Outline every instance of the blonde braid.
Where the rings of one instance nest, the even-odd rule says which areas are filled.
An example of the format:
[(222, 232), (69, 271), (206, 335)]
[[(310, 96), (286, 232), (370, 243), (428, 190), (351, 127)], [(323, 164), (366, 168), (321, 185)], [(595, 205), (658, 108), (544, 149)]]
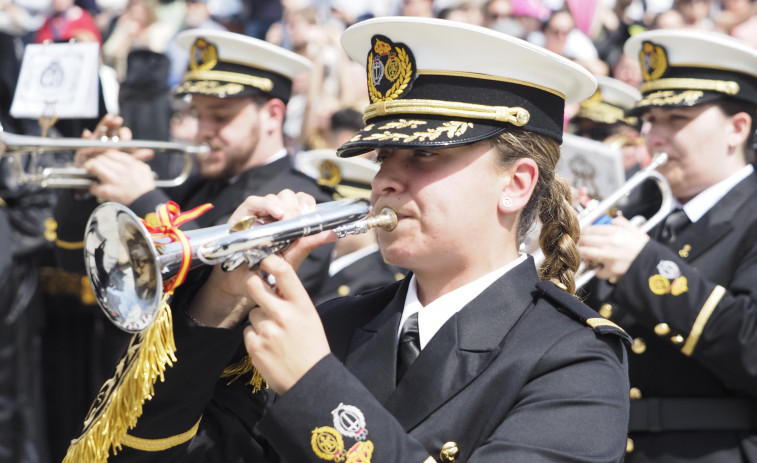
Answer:
[(581, 262), (576, 243), (580, 236), (580, 228), (576, 214), (570, 202), (571, 193), (570, 188), (566, 181), (559, 177), (555, 177), (548, 191), (540, 198), (539, 215), (542, 225), (539, 242), (545, 257), (544, 261), (539, 270), (539, 275), (542, 280), (551, 280), (572, 294), (575, 292), (575, 274)]
[(575, 274), (580, 264), (580, 258), (576, 244), (581, 233), (575, 211), (570, 203), (571, 193), (569, 185), (562, 179), (555, 176), (555, 167), (560, 157), (560, 146), (554, 139), (541, 135), (516, 129), (507, 131), (494, 138), (492, 144), (500, 153), (500, 163), (506, 167), (512, 165), (517, 159), (526, 157), (535, 160), (539, 169), (539, 178), (528, 204), (522, 209), (517, 230), (517, 239), (519, 244), (523, 242), (533, 227), (537, 213), (542, 225), (539, 241), (545, 257), (539, 272), (540, 279), (553, 281), (572, 294), (575, 292)]

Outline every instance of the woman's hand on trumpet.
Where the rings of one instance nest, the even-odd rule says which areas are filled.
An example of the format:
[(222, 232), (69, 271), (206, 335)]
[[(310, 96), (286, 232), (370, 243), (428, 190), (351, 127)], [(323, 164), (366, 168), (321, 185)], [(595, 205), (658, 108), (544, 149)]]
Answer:
[(279, 255), (272, 255), (261, 261), (260, 270), (276, 278), (276, 287), (272, 288), (259, 274), (253, 274), (247, 281), (248, 296), (258, 302), (258, 306), (249, 312), (248, 320), (251, 324), (244, 329), (244, 342), (252, 361), (267, 383), (279, 396), (285, 393), (296, 383), (319, 361), (329, 354), (330, 348), (319, 316), (305, 289), (290, 263)]
[[(261, 277), (258, 268), (251, 270), (244, 265), (231, 272), (224, 272), (218, 264), (213, 270), (209, 278), (193, 300), (188, 313), (204, 325), (222, 328), (232, 328), (242, 323), (256, 303), (247, 288), (248, 280)], [(235, 211), (227, 223), (234, 224), (249, 216), (253, 215), (265, 222), (270, 222), (291, 219), (313, 210), (316, 204), (313, 197), (303, 193), (295, 193), (290, 190), (285, 190), (276, 195), (271, 194), (264, 197), (250, 195)], [(278, 255), (296, 271), (310, 252), (319, 246), (335, 240), (336, 236), (333, 231), (326, 231), (321, 233), (297, 239)]]
[(584, 262), (596, 271), (596, 277), (604, 279), (620, 279), (628, 270), (632, 263), (649, 240), (649, 236), (643, 232), (623, 216), (619, 216), (611, 220), (611, 224), (595, 225), (587, 227), (581, 231), (581, 235), (578, 245), (579, 252)]

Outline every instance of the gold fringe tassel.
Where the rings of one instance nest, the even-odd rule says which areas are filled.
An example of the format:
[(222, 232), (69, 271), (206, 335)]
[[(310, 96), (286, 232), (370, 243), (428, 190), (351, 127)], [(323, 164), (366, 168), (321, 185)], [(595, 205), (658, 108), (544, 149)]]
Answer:
[[(227, 367), (222, 373), (221, 378), (232, 378), (226, 383), (229, 385), (240, 378), (244, 374), (252, 370), (252, 376), (250, 380), (247, 384), (252, 386), (252, 394), (259, 392), (263, 388), (264, 380), (259, 371), (255, 368), (249, 355), (248, 355), (237, 362)], [(268, 387), (266, 383), (265, 387)]]
[(166, 368), (172, 366), (176, 360), (175, 354), (176, 348), (173, 333), (171, 312), (168, 302), (171, 293), (166, 293), (163, 298), (159, 314), (156, 320), (149, 328), (133, 337), (126, 355), (118, 365), (116, 375), (103, 386), (85, 421), (83, 434), (72, 442), (62, 463), (102, 463), (108, 460), (110, 448), (115, 453), (120, 450), (123, 439), (129, 429), (133, 428), (141, 415), (144, 402), (151, 399), (154, 393), (154, 385), (157, 379), (163, 381)]

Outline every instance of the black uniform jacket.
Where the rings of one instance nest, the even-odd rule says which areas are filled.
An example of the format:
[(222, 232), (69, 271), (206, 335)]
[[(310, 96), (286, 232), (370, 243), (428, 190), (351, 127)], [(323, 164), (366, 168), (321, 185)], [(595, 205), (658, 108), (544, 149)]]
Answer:
[(240, 381), (216, 380), (239, 344), (239, 333), (176, 324), (178, 362), (166, 372), (166, 381), (157, 385), (154, 397), (145, 404), (142, 417), (129, 435), (163, 443), (199, 424), (194, 437), (169, 449), (156, 452), (126, 448), (110, 461), (175, 461), (252, 462), (263, 461), (314, 462), (333, 461), (416, 462), (453, 461), (462, 462), (620, 462), (625, 449), (629, 399), (624, 332), (551, 283), (540, 283), (531, 258), (502, 277), (447, 321), (427, 345), (399, 383), (395, 384), (396, 335), (410, 278), (364, 296), (340, 298), (320, 307), (332, 353), (320, 361), (289, 391), (269, 405), (270, 394), (249, 392)]
[(313, 302), (317, 305), (337, 297), (348, 296), (357, 296), (369, 290), (380, 288), (404, 278), (407, 270), (385, 263), (379, 249), (357, 260), (331, 276), (326, 282), (318, 295), (312, 298)]
[(591, 305), (624, 328), (635, 338), (629, 365), (632, 392), (630, 430), (633, 448), (626, 458), (631, 462), (757, 462), (757, 201), (757, 176), (753, 174), (738, 184), (698, 221), (678, 232), (676, 240), (669, 247), (651, 239), (615, 287), (604, 282), (594, 285)]

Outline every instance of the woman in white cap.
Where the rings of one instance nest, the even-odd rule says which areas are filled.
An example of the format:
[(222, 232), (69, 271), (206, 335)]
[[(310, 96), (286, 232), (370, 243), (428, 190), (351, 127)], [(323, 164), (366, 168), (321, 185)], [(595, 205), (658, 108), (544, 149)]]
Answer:
[(646, 144), (651, 154), (667, 153), (668, 162), (659, 169), (670, 185), (676, 207), (662, 225), (646, 235), (620, 217), (607, 225), (589, 227), (581, 233), (580, 251), (584, 258), (597, 264), (597, 280), (591, 284), (588, 302), (604, 316), (624, 327), (635, 337), (629, 364), (632, 397), (627, 462), (757, 462), (757, 274), (757, 202), (757, 178), (754, 172), (754, 137), (757, 112), (757, 50), (725, 35), (683, 29), (651, 31), (633, 36), (625, 45), (625, 53), (639, 58), (645, 81), (640, 88), (642, 96), (630, 113), (644, 118)]
[[(412, 272), (403, 281), (361, 296), (335, 299), (315, 309), (293, 269), (307, 249), (331, 238), (331, 232), (299, 240), (287, 253), (266, 258), (259, 268), (277, 278), (274, 290), (255, 272), (237, 271), (229, 275), (215, 269), (201, 289), (193, 287), (178, 296), (173, 309), (186, 310), (196, 324), (176, 331), (186, 349), (156, 390), (127, 441), (139, 443), (137, 461), (173, 457), (209, 461), (256, 461), (253, 456), (290, 461), (457, 462), (620, 461), (625, 451), (628, 402), (625, 332), (601, 319), (573, 296), (573, 275), (578, 265), (576, 219), (570, 205), (568, 186), (554, 176), (561, 137), (565, 101), (580, 101), (593, 93), (597, 82), (581, 67), (519, 39), (460, 23), (414, 18), (383, 18), (358, 23), (343, 34), (342, 43), (354, 60), (365, 60), (372, 103), (365, 111), (366, 127), (337, 151), (340, 156), (351, 156), (376, 149), (381, 166), (372, 183), (374, 208), (392, 207), (400, 218), (395, 230), (378, 232), (383, 258)], [(279, 219), (292, 217), (316, 203), (310, 198), (286, 190), (277, 196), (247, 198), (234, 218), (256, 211)], [(234, 355), (233, 342), (242, 332), (256, 374), (268, 385), (252, 393), (245, 379), (217, 378)], [(519, 245), (538, 215), (543, 223), (541, 238), (546, 258), (539, 275), (531, 257), (519, 252)], [(173, 446), (149, 447), (158, 436)]]

